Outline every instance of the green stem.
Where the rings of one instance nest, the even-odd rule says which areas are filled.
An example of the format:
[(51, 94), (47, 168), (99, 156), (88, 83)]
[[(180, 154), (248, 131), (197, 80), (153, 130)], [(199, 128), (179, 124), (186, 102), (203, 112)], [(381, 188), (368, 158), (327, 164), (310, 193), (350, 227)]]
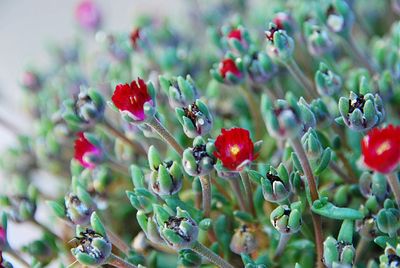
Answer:
[(260, 107), (257, 101), (254, 96), (253, 92), (248, 88), (243, 87), (245, 86), (240, 86), (239, 88), (242, 94), (245, 99), (250, 112), (253, 125), (255, 132), (255, 136), (256, 140), (259, 140), (263, 138), (263, 133), (264, 133), (263, 129), (264, 125), (259, 122), (263, 122), (262, 116), (259, 107)]
[(28, 262), (23, 259), (15, 250), (8, 246), (7, 246), (5, 250), (5, 252), (11, 256), (15, 259), (24, 267), (30, 268), (31, 266)]
[(284, 248), (285, 250), (287, 244), (291, 237), (291, 234), (281, 234), (280, 237), (279, 242), (274, 255), (273, 259), (276, 259), (280, 257), (284, 251)]
[(248, 207), (251, 213), (255, 218), (256, 216), (256, 214), (253, 199), (253, 193), (250, 180), (247, 172), (245, 170), (240, 172), (240, 176), (242, 180), (244, 187), (245, 195), (246, 193)]
[(357, 245), (355, 254), (355, 258), (354, 263), (355, 265), (359, 263), (359, 261), (363, 259), (363, 257), (362, 255), (365, 250), (367, 247), (370, 241), (365, 238), (361, 236), (361, 237)]
[(138, 153), (146, 155), (147, 153), (145, 149), (137, 143), (136, 143), (131, 140), (123, 133), (112, 125), (108, 120), (104, 119), (102, 122), (102, 124), (107, 131), (113, 135), (117, 136), (120, 139), (125, 143), (131, 147), (133, 151)]
[(111, 231), (111, 230), (108, 229), (106, 230), (107, 236), (112, 244), (115, 246), (122, 252), (126, 255), (128, 255), (129, 254), (130, 248), (120, 237)]
[(218, 255), (206, 247), (202, 244), (197, 241), (196, 241), (192, 248), (192, 250), (206, 258), (211, 262), (221, 268), (234, 268), (234, 267)]
[(65, 240), (64, 239), (55, 233), (50, 229), (46, 226), (39, 222), (35, 219), (34, 218), (29, 222), (31, 222), (39, 228), (44, 232), (52, 235), (57, 238), (61, 241)]
[[(310, 207), (314, 201), (319, 199), (319, 196), (315, 180), (309, 161), (299, 138), (298, 137), (291, 139), (292, 146), (295, 152), (298, 156), (301, 165), (307, 180), (310, 192), (311, 200)], [(317, 250), (317, 267), (323, 267), (323, 261), (322, 263), (323, 255), (323, 241), (322, 224), (320, 216), (317, 215), (311, 212), (314, 230), (316, 248)]]
[(199, 177), (202, 189), (202, 208), (204, 212), (204, 215), (205, 217), (209, 217), (211, 210), (211, 194), (212, 196), (211, 189), (211, 184), (210, 175), (207, 174)]
[(119, 268), (137, 268), (137, 266), (129, 263), (124, 260), (121, 258), (117, 256), (112, 253), (111, 254), (107, 261), (108, 264)]
[(343, 38), (344, 44), (345, 44), (347, 48), (350, 55), (358, 59), (368, 70), (371, 74), (373, 74), (377, 71), (375, 67), (368, 59), (361, 50), (357, 44), (351, 34), (348, 36)]
[(183, 155), (183, 151), (184, 151), (182, 147), (175, 139), (170, 133), (161, 123), (157, 118), (153, 117), (153, 119), (152, 119), (146, 123), (149, 126), (156, 132), (157, 132), (162, 139), (167, 143), (181, 156)]
[(238, 200), (238, 205), (239, 203), (240, 210), (245, 211), (247, 211), (246, 204), (243, 198), (240, 186), (239, 180), (237, 177), (233, 177), (235, 178), (228, 179), (232, 189), (236, 196)]
[(350, 184), (356, 183), (356, 181), (354, 177), (351, 177), (346, 174), (335, 162), (331, 161), (329, 164), (330, 168), (339, 176), (346, 182)]
[(310, 98), (316, 98), (319, 96), (315, 88), (313, 83), (309, 80), (301, 70), (294, 59), (292, 58), (287, 61), (284, 64), (291, 74), (299, 84), (303, 87)]
[(400, 184), (396, 173), (394, 172), (393, 172), (386, 175), (387, 179), (387, 180), (394, 195), (398, 208), (400, 208)]

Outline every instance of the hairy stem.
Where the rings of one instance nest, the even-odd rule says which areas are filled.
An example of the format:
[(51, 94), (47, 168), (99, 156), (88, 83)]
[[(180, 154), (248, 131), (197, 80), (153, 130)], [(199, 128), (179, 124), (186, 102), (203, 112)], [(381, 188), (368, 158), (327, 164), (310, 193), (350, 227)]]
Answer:
[(291, 236), (290, 234), (281, 234), (280, 237), (279, 242), (277, 247), (273, 258), (274, 260), (280, 257), (284, 251), (289, 240), (290, 240)]
[(170, 133), (161, 123), (157, 118), (153, 117), (150, 121), (146, 123), (149, 126), (156, 132), (157, 132), (162, 139), (167, 143), (181, 156), (183, 155), (183, 151), (184, 151), (182, 147), (175, 139)]
[(112, 253), (111, 254), (107, 261), (108, 264), (119, 268), (137, 268), (137, 266), (129, 263), (124, 260), (121, 258), (117, 256)]
[(346, 174), (335, 162), (331, 161), (329, 164), (330, 168), (339, 176), (346, 182), (350, 184), (356, 183), (356, 181), (354, 177), (351, 177)]
[(295, 79), (306, 91), (306, 92), (309, 96), (311, 98), (315, 97), (316, 98), (319, 96), (314, 86), (314, 85), (306, 76), (301, 70), (294, 59), (290, 58), (285, 64), (286, 67)]
[[(319, 196), (315, 180), (309, 161), (299, 138), (298, 137), (291, 139), (292, 146), (295, 152), (298, 156), (305, 175), (306, 176), (310, 192), (311, 200), (313, 202), (319, 199)], [(316, 248), (317, 250), (317, 267), (323, 267), (323, 261), (322, 263), (323, 255), (323, 242), (322, 225), (320, 216), (315, 214), (311, 212), (314, 230)], [(311, 203), (310, 206), (313, 204)]]
[(250, 112), (253, 125), (255, 132), (255, 136), (256, 140), (259, 140), (263, 138), (264, 129), (264, 124), (259, 123), (264, 121), (262, 121), (262, 116), (260, 111), (258, 102), (255, 98), (253, 92), (248, 88), (243, 87), (245, 86), (240, 86), (239, 88), (242, 94), (245, 99)]
[(363, 256), (362, 255), (367, 247), (369, 243), (369, 240), (361, 236), (361, 237), (358, 243), (356, 248), (354, 264), (358, 264), (360, 260), (363, 260)]
[(112, 125), (108, 120), (104, 119), (102, 122), (102, 124), (107, 131), (113, 135), (117, 136), (120, 139), (125, 143), (131, 147), (134, 152), (138, 152), (137, 153), (146, 155), (146, 151), (140, 144), (135, 142), (131, 140), (123, 133)]
[(202, 208), (204, 212), (204, 216), (207, 217), (209, 217), (211, 209), (211, 184), (210, 175), (204, 175), (199, 177), (201, 183), (202, 191)]
[(111, 243), (115, 246), (122, 252), (126, 255), (128, 255), (130, 250), (130, 247), (117, 235), (110, 230), (108, 229), (106, 230), (107, 234), (107, 235)]
[(197, 241), (196, 241), (192, 248), (192, 250), (204, 257), (214, 264), (221, 268), (234, 268), (234, 267), (218, 255), (216, 254), (212, 251), (199, 242)]
[(394, 172), (393, 172), (386, 175), (387, 179), (387, 180), (394, 195), (398, 208), (400, 208), (400, 185), (397, 174)]
[(368, 70), (371, 74), (373, 74), (377, 72), (376, 68), (364, 54), (359, 47), (352, 36), (353, 35), (349, 35), (347, 38), (343, 38), (345, 44), (348, 50), (349, 54), (359, 60)]
[(244, 186), (244, 190), (246, 195), (248, 207), (251, 213), (255, 218), (256, 214), (253, 200), (253, 193), (250, 180), (247, 172), (245, 170), (240, 172), (240, 176), (242, 180)]
[(243, 198), (241, 190), (240, 185), (239, 179), (236, 177), (234, 178), (229, 179), (229, 182), (233, 191), (235, 194), (238, 200), (238, 205), (239, 203), (240, 210), (245, 211), (247, 211), (247, 207), (244, 199)]

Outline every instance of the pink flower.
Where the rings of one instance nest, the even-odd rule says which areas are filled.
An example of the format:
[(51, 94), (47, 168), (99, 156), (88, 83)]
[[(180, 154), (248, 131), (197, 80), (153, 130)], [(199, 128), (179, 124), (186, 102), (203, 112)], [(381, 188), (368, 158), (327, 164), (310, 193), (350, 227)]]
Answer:
[(95, 30), (100, 26), (101, 20), (101, 14), (99, 9), (97, 5), (91, 0), (84, 0), (80, 2), (76, 8), (75, 13), (76, 18), (78, 22), (81, 26), (87, 30)]

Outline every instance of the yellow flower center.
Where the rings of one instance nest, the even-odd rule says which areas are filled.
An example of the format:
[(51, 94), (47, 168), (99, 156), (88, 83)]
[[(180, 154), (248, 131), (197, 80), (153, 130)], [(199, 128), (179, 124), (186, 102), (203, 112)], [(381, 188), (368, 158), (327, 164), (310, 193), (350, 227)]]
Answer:
[(231, 145), (230, 152), (233, 156), (235, 156), (239, 153), (240, 149), (240, 147), (236, 144), (232, 146)]
[(390, 143), (391, 142), (387, 141), (383, 143), (377, 148), (377, 154), (380, 155), (382, 154), (391, 148)]

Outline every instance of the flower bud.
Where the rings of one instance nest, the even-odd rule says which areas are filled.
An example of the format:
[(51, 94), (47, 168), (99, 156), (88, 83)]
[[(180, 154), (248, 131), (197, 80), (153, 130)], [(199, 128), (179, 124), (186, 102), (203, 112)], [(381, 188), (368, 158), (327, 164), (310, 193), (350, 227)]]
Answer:
[(21, 80), (21, 84), (23, 88), (29, 91), (36, 92), (38, 92), (42, 87), (42, 82), (43, 84), (42, 78), (38, 73), (32, 70), (26, 70), (22, 75)]
[(214, 144), (211, 142), (207, 142), (200, 136), (195, 138), (193, 142), (193, 147), (186, 148), (182, 157), (182, 163), (183, 167), (187, 174), (191, 176), (200, 176), (205, 175), (212, 171), (213, 167), (216, 162), (216, 160), (213, 154), (214, 148)]
[(251, 55), (244, 56), (244, 65), (246, 66), (246, 70), (251, 80), (254, 84), (262, 84), (267, 82), (274, 78), (278, 70), (277, 66), (275, 65), (265, 52), (255, 52)]
[(87, 133), (79, 132), (76, 139), (74, 143), (74, 148), (75, 152), (74, 155), (74, 159), (78, 160), (81, 165), (82, 166), (89, 169), (93, 169), (100, 163), (104, 160), (104, 156), (103, 151), (101, 147), (100, 141), (91, 133)]
[(389, 235), (390, 237), (394, 237), (398, 234), (397, 233), (400, 228), (400, 211), (394, 207), (393, 203), (386, 201), (385, 202), (385, 206), (378, 213), (376, 217), (378, 229), (382, 232)]
[(317, 57), (321, 57), (332, 52), (334, 48), (334, 44), (329, 35), (327, 31), (326, 31), (312, 20), (307, 20), (309, 21), (304, 22), (304, 33), (306, 40), (308, 50), (311, 55)]
[(384, 254), (379, 257), (380, 265), (379, 267), (389, 268), (394, 267), (399, 267), (400, 265), (400, 244), (397, 244), (396, 248), (395, 248), (389, 244), (388, 243), (385, 249)]
[(309, 128), (307, 132), (302, 136), (301, 141), (305, 150), (307, 156), (311, 164), (312, 165), (317, 163), (320, 159), (322, 154), (324, 150), (320, 142), (316, 132), (313, 129)]
[(270, 23), (268, 29), (265, 33), (267, 41), (266, 50), (267, 53), (270, 58), (275, 61), (280, 61), (284, 62), (291, 58), (294, 50), (294, 40), (287, 34), (285, 30), (279, 29), (274, 23)]
[(240, 228), (236, 229), (234, 234), (231, 239), (230, 246), (231, 251), (237, 254), (250, 254), (254, 252), (257, 248), (258, 247), (256, 237), (255, 237), (253, 232), (248, 226), (244, 225), (243, 224)]
[(150, 146), (148, 153), (148, 157), (151, 170), (152, 168), (151, 179), (151, 189), (157, 194), (161, 196), (172, 195), (176, 193), (181, 189), (182, 185), (183, 173), (181, 168), (179, 164), (175, 161), (161, 162), (159, 155), (157, 151), (154, 146)]
[(358, 95), (353, 92), (350, 92), (350, 98), (341, 97), (339, 100), (339, 110), (342, 118), (336, 119), (344, 122), (348, 127), (354, 131), (366, 131), (380, 124), (384, 119), (385, 114), (383, 105), (382, 100), (378, 94), (374, 95), (370, 93), (363, 95), (362, 94)]
[(54, 239), (44, 236), (42, 239), (33, 241), (23, 247), (22, 250), (23, 252), (28, 254), (33, 257), (35, 261), (40, 262), (41, 265), (47, 265), (53, 260), (57, 257), (57, 250)]
[(78, 225), (82, 225), (84, 226), (88, 224), (90, 220), (90, 218), (96, 207), (92, 199), (87, 191), (83, 187), (79, 186), (77, 188), (77, 193), (68, 193), (65, 197), (65, 215), (73, 224)]
[(261, 104), (261, 109), (266, 126), (270, 135), (278, 139), (283, 139), (292, 138), (298, 136), (303, 129), (307, 126), (315, 125), (315, 117), (311, 111), (306, 105), (297, 102), (293, 94), (288, 93), (285, 100), (278, 99), (274, 104), (266, 95), (262, 95)]
[(261, 182), (262, 192), (265, 200), (271, 202), (278, 203), (282, 202), (288, 198), (291, 192), (291, 186), (289, 180), (289, 174), (286, 168), (283, 164), (280, 164), (277, 170), (271, 166), (265, 176), (262, 175), (255, 171), (249, 171), (249, 175), (251, 178)]
[(275, 13), (273, 18), (272, 21), (276, 26), (277, 28), (281, 30), (285, 30), (289, 35), (293, 35), (297, 29), (296, 21), (294, 19), (291, 14), (287, 12), (286, 12), (283, 11)]
[(151, 212), (153, 208), (153, 204), (157, 202), (157, 198), (150, 192), (146, 189), (142, 188), (135, 188), (133, 192), (131, 191), (127, 191), (126, 193), (133, 207), (134, 207), (138, 210), (142, 210), (146, 213), (150, 213)]
[(182, 249), (184, 250), (180, 250), (178, 254), (178, 264), (182, 266), (183, 267), (191, 268), (195, 268), (200, 267), (202, 262), (202, 258), (200, 255), (189, 249)]
[(159, 233), (158, 228), (155, 222), (152, 218), (146, 216), (144, 212), (140, 210), (139, 209), (136, 215), (137, 220), (141, 228), (145, 234), (148, 240), (154, 243), (159, 244), (163, 244), (164, 242)]
[(390, 189), (385, 176), (384, 175), (377, 172), (376, 172), (372, 174), (369, 172), (363, 172), (361, 176), (360, 177), (359, 184), (359, 188), (361, 193), (364, 197), (368, 198), (372, 196), (376, 197), (377, 201), (381, 202), (381, 203), (388, 197), (390, 192), (389, 189)]
[(333, 32), (346, 37), (350, 33), (354, 23), (354, 15), (351, 9), (348, 5), (345, 0), (332, 0), (328, 1), (328, 5), (323, 7), (325, 8), (320, 12), (321, 18), (329, 29)]
[(91, 0), (82, 0), (78, 5), (75, 10), (75, 16), (78, 22), (82, 28), (89, 31), (93, 31), (97, 30), (100, 26), (101, 22), (101, 13), (99, 7)]
[(211, 115), (208, 110), (207, 106), (201, 101), (198, 98), (194, 103), (186, 107), (180, 108), (176, 108), (177, 117), (179, 121), (183, 127), (184, 133), (190, 138), (194, 138), (200, 135), (200, 136), (205, 135), (209, 133), (212, 127), (213, 121)]
[(188, 212), (177, 207), (175, 215), (162, 206), (156, 205), (154, 207), (154, 215), (156, 223), (158, 226), (161, 237), (164, 239), (168, 246), (176, 250), (186, 249), (190, 249), (197, 240), (198, 236), (198, 226), (196, 222), (192, 219)]
[(331, 96), (337, 93), (341, 90), (342, 86), (342, 81), (340, 77), (336, 74), (330, 70), (328, 66), (322, 62), (321, 62), (317, 71), (314, 78), (316, 86), (318, 93), (322, 96)]
[(214, 65), (214, 68), (210, 70), (212, 77), (216, 80), (221, 83), (230, 84), (239, 84), (243, 81), (244, 77), (244, 66), (243, 62), (241, 58), (235, 58), (231, 53), (227, 53), (225, 57), (218, 65)]
[(160, 85), (168, 95), (169, 102), (171, 107), (176, 108), (185, 107), (195, 102), (199, 95), (198, 91), (190, 75), (187, 75), (185, 79), (181, 76), (175, 77), (168, 79), (164, 76), (159, 76)]
[(87, 229), (83, 231), (79, 225), (76, 230), (78, 236), (76, 238), (78, 241), (78, 245), (71, 249), (71, 253), (77, 260), (77, 261), (83, 265), (94, 266), (98, 266), (106, 264), (108, 259), (111, 254), (112, 245), (108, 239), (106, 233), (105, 229), (102, 223), (95, 212), (91, 216), (90, 222), (92, 227)]
[(68, 124), (70, 126), (74, 129), (85, 129), (92, 126), (103, 118), (104, 113), (105, 105), (103, 98), (95, 89), (91, 88), (87, 89), (82, 89), (78, 95), (75, 99), (69, 99), (63, 102), (64, 110), (62, 116)]
[(246, 28), (241, 25), (236, 26), (228, 25), (230, 26), (225, 26), (221, 28), (222, 35), (221, 42), (223, 46), (232, 51), (237, 55), (245, 54), (248, 50), (251, 43), (251, 41), (249, 33)]
[(355, 254), (355, 250), (352, 243), (352, 238), (354, 225), (351, 220), (344, 220), (341, 227), (337, 240), (331, 236), (326, 239), (323, 244), (324, 250), (323, 260), (325, 265), (329, 268), (336, 267), (344, 267), (351, 268)]
[(11, 220), (18, 223), (27, 221), (33, 218), (36, 212), (37, 207), (36, 200), (32, 198), (26, 194), (22, 194), (20, 195), (16, 195), (8, 197), (3, 195), (0, 199), (0, 205), (4, 208)]
[(282, 234), (292, 234), (297, 232), (300, 230), (302, 222), (301, 217), (301, 201), (290, 204), (290, 208), (288, 205), (281, 205), (272, 211), (270, 216), (270, 220), (273, 226)]

